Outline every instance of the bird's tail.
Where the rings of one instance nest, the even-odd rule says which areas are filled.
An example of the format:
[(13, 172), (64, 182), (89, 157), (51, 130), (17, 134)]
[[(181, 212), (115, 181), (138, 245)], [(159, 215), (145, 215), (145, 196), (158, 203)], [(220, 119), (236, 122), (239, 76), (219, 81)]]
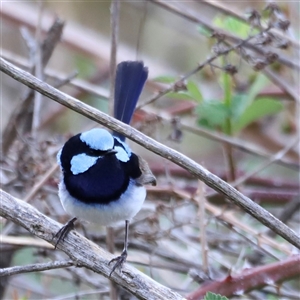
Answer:
[[(144, 66), (143, 61), (125, 61), (118, 64), (116, 74), (115, 87), (114, 110), (114, 117), (123, 122), (129, 124), (131, 120), (134, 111), (139, 97), (142, 91), (144, 85), (148, 76), (148, 68)], [(124, 136), (114, 131), (114, 135), (118, 136), (121, 140), (125, 140)]]

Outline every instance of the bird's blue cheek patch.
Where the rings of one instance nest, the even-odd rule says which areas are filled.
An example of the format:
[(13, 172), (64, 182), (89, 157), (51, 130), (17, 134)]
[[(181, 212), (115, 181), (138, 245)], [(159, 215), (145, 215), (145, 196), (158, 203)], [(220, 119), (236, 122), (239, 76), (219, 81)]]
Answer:
[(116, 155), (117, 159), (123, 162), (125, 162), (129, 161), (129, 155), (127, 153), (122, 147), (117, 146), (113, 148), (118, 152), (114, 155)]
[(75, 156), (71, 159), (71, 172), (75, 175), (82, 173), (86, 171), (96, 163), (99, 158), (100, 157), (95, 157), (89, 156), (83, 153)]
[(126, 143), (122, 141), (117, 137), (113, 137), (121, 144), (122, 144), (122, 145), (128, 154), (129, 158), (131, 155), (131, 150), (127, 143)]

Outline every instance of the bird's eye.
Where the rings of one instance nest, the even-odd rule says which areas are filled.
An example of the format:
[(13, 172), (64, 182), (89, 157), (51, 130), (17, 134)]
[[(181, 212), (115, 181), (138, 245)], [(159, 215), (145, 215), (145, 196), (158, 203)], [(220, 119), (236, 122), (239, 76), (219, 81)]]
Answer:
[(93, 149), (89, 149), (88, 154), (91, 156), (99, 156), (99, 155), (98, 151)]

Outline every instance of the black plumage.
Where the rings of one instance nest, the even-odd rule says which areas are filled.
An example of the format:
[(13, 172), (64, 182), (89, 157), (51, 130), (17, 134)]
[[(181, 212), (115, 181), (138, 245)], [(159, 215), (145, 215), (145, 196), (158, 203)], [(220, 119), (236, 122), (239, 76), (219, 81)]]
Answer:
[[(78, 217), (106, 226), (110, 226), (120, 221), (125, 221), (125, 234), (124, 249), (121, 255), (110, 262), (116, 261), (111, 273), (118, 267), (122, 266), (127, 256), (128, 232), (129, 222), (141, 208), (146, 196), (145, 184), (156, 184), (156, 181), (147, 163), (141, 158), (130, 150), (129, 146), (125, 142), (125, 136), (114, 131), (113, 135), (103, 128), (96, 128), (74, 136), (67, 141), (58, 155), (58, 161), (61, 167), (62, 179), (59, 185), (59, 197), (66, 211), (75, 216), (56, 234), (57, 240), (55, 247), (74, 227), (74, 223)], [(115, 91), (114, 117), (129, 125), (139, 97), (148, 75), (148, 70), (141, 61), (125, 61), (118, 65), (116, 74)]]

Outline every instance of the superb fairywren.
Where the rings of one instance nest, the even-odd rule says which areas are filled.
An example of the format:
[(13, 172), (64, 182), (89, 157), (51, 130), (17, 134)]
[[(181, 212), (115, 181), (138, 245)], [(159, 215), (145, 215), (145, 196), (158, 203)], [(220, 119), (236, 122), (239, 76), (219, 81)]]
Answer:
[[(74, 216), (56, 235), (58, 244), (74, 226), (74, 222), (79, 218), (106, 226), (111, 226), (121, 221), (125, 221), (125, 236), (124, 249), (121, 255), (110, 262), (116, 262), (110, 274), (118, 267), (122, 266), (127, 257), (128, 236), (129, 222), (140, 210), (146, 197), (146, 191), (144, 184), (156, 184), (156, 180), (144, 159), (133, 153), (125, 141), (125, 137), (117, 132), (111, 133), (103, 128), (97, 128), (78, 134), (69, 139), (60, 151), (57, 156), (62, 172), (62, 178), (59, 184), (59, 197), (66, 212)], [(119, 64), (117, 68), (115, 84), (114, 117), (125, 123), (129, 124), (141, 92), (148, 75), (148, 70), (141, 61), (126, 61)]]

